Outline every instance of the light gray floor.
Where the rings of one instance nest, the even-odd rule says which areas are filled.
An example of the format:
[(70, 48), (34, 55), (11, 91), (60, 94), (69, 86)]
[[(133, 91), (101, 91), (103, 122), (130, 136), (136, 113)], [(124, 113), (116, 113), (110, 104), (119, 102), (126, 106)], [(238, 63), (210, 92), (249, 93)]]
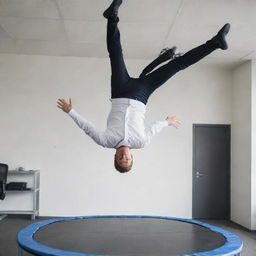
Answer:
[[(27, 217), (22, 217), (12, 216), (0, 221), (0, 256), (17, 256), (17, 250), (18, 252), (16, 241), (16, 235), (19, 230), (34, 222)], [(251, 232), (229, 221), (223, 220), (205, 220), (202, 222), (206, 222), (212, 225), (218, 226), (222, 228), (230, 231), (239, 236), (244, 243), (244, 248), (242, 254), (244, 256), (256, 256), (256, 232)], [(42, 220), (48, 218), (41, 218), (36, 221)], [(27, 253), (23, 256), (28, 255)]]
[(223, 220), (203, 220), (203, 222), (210, 223), (208, 224), (214, 225), (227, 230), (237, 235), (243, 241), (244, 245), (242, 253), (242, 256), (256, 256), (256, 231), (249, 231), (241, 226), (229, 221)]

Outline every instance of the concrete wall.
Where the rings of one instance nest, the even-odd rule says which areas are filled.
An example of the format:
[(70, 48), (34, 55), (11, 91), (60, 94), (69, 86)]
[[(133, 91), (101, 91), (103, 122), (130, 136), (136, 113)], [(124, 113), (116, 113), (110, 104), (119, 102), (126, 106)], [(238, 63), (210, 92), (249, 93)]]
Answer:
[(232, 143), (232, 152), (231, 167), (232, 171), (231, 176), (231, 193), (232, 197), (231, 206), (231, 216), (232, 220), (248, 228), (251, 228), (251, 155), (251, 85), (252, 81), (251, 70), (251, 62), (247, 62), (237, 67), (233, 72), (233, 94), (232, 107), (233, 111), (232, 118), (232, 135), (231, 139)]
[(252, 172), (251, 189), (252, 197), (252, 225), (251, 225), (253, 230), (256, 230), (256, 61), (252, 61), (252, 76), (251, 103), (251, 115), (252, 121), (251, 119), (252, 125), (251, 124), (252, 131), (252, 135), (251, 133), (252, 138), (251, 140), (252, 144), (251, 151), (251, 158), (252, 162), (251, 166)]
[[(178, 74), (170, 80), (151, 97), (147, 107), (147, 122), (164, 119), (168, 115), (177, 115), (182, 120), (182, 127), (178, 130), (168, 127), (152, 141), (150, 146), (142, 150), (134, 150), (134, 169), (128, 174), (119, 174), (113, 167), (113, 160), (114, 150), (101, 148), (79, 130), (70, 118), (56, 107), (56, 100), (60, 97), (73, 99), (74, 108), (100, 128), (104, 129), (107, 114), (110, 108), (110, 69), (108, 59), (53, 57), (41, 56), (7, 55), (1, 54), (0, 59), (0, 104), (1, 128), (0, 139), (1, 143), (0, 152), (0, 162), (7, 162), (11, 169), (22, 166), (28, 169), (39, 169), (41, 173), (41, 185), (40, 216), (62, 216), (100, 214), (143, 214), (176, 216), (190, 218), (192, 214), (192, 123), (231, 124), (231, 71), (216, 67), (198, 64)], [(127, 60), (127, 65), (131, 76), (137, 76), (148, 61)], [(233, 189), (233, 193), (243, 193)]]

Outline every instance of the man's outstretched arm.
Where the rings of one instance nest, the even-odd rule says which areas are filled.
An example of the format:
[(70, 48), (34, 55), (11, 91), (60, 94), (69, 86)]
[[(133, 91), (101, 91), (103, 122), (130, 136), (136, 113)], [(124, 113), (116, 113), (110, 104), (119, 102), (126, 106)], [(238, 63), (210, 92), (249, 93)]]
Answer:
[(71, 117), (79, 127), (98, 144), (104, 147), (106, 147), (108, 146), (105, 138), (103, 134), (103, 133), (97, 131), (93, 124), (84, 118), (75, 111), (72, 106), (72, 102), (70, 98), (68, 102), (64, 99), (58, 99), (57, 104), (58, 108), (60, 108), (61, 109)]
[(172, 126), (176, 128), (179, 128), (181, 124), (180, 120), (175, 116), (171, 117), (169, 115), (166, 119), (166, 121), (167, 121), (169, 126)]
[(165, 120), (166, 121), (158, 121), (154, 123), (148, 127), (146, 128), (146, 132), (147, 140), (146, 144), (147, 146), (150, 142), (153, 136), (154, 136), (161, 131), (162, 131), (163, 128), (168, 126), (172, 126), (176, 128), (179, 128), (181, 123), (180, 124), (180, 120), (176, 117), (174, 116), (172, 117), (168, 116)]
[(66, 113), (69, 113), (71, 111), (72, 107), (72, 102), (70, 98), (68, 103), (65, 99), (58, 99), (57, 103), (57, 107), (61, 109)]

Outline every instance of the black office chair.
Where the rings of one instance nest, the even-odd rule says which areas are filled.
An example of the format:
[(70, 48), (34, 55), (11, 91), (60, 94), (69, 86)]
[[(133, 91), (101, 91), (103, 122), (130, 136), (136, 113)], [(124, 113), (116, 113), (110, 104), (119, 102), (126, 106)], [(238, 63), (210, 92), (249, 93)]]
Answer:
[(4, 200), (5, 196), (5, 189), (7, 180), (8, 166), (8, 165), (0, 163), (0, 200)]

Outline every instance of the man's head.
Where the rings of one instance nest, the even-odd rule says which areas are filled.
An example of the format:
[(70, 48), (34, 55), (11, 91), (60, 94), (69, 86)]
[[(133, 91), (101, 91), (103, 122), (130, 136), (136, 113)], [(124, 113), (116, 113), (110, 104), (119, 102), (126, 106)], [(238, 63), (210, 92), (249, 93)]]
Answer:
[(130, 151), (130, 148), (125, 146), (122, 146), (116, 149), (116, 151), (114, 165), (115, 163), (115, 167), (120, 173), (124, 173), (130, 171), (132, 167), (133, 161), (133, 157)]

